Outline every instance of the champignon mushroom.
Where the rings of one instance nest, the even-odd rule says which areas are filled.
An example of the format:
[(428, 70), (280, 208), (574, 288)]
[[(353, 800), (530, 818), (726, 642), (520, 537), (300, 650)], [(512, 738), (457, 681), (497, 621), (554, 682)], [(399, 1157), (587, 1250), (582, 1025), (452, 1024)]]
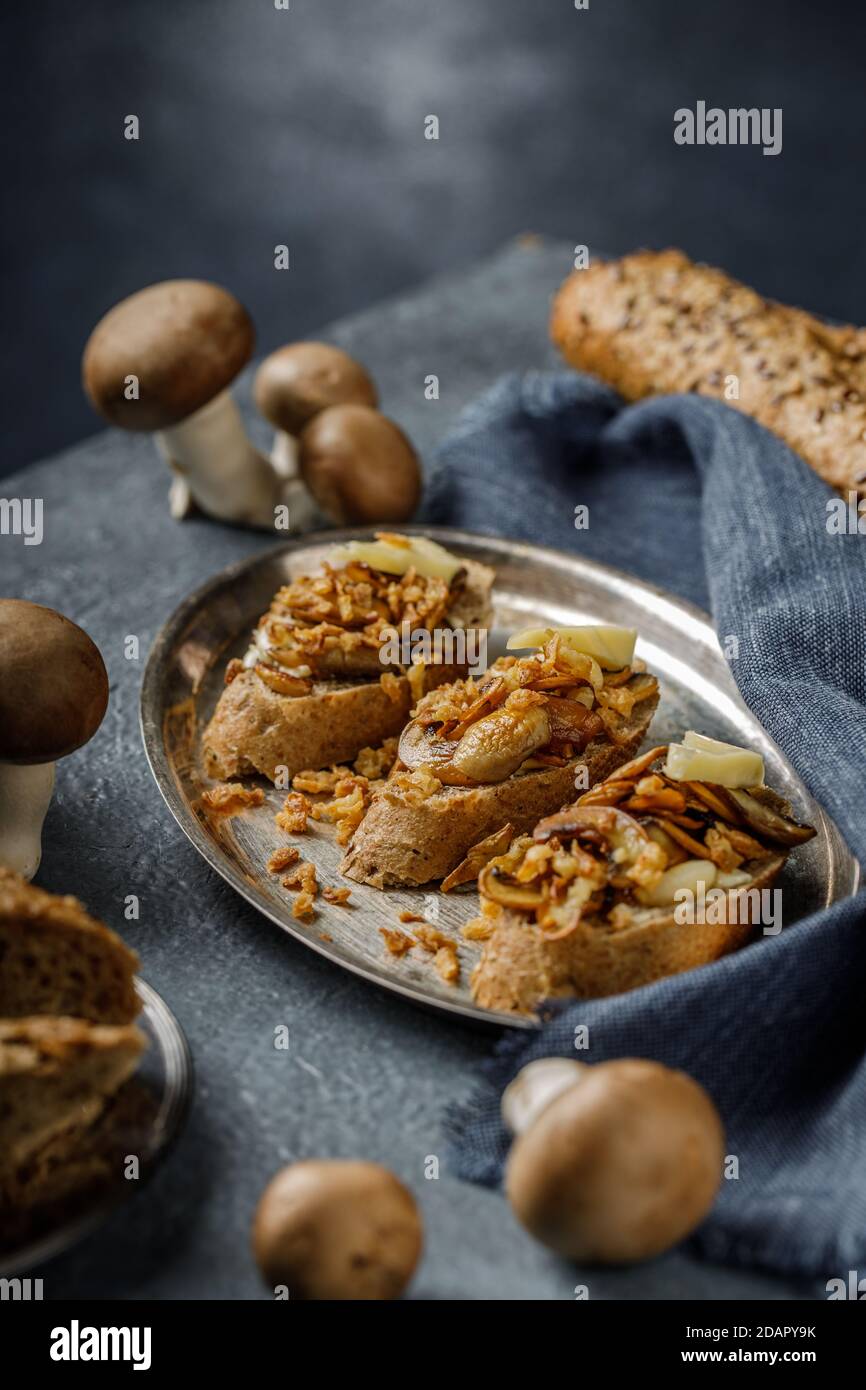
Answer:
[(205, 512), (220, 519), (273, 528), (275, 507), (282, 500), (280, 481), (269, 461), (249, 443), (229, 387), (253, 353), (254, 329), (249, 314), (234, 296), (215, 284), (194, 280), (172, 280), (151, 285), (114, 306), (93, 329), (81, 362), (84, 388), (96, 410), (111, 423), (126, 430), (156, 432), (157, 443), (175, 476), (170, 495), (173, 516), (186, 515), (191, 499)]
[(503, 1095), (503, 1119), (518, 1133), (507, 1164), (506, 1191), (515, 1215), (532, 1235), (559, 1254), (582, 1262), (625, 1263), (651, 1258), (679, 1242), (703, 1220), (711, 1208), (722, 1178), (724, 1135), (718, 1112), (706, 1092), (686, 1074), (647, 1060), (625, 1059), (590, 1066), (554, 1057), (526, 1067)]
[(413, 1196), (391, 1171), (375, 1163), (340, 1160), (305, 1160), (281, 1169), (266, 1187), (255, 1213), (252, 1234), (254, 1254), (267, 1285), (285, 1287), (291, 1300), (385, 1300), (398, 1298), (410, 1281), (422, 1248), (422, 1222)]
[(322, 342), (302, 341), (284, 346), (265, 358), (258, 369), (254, 383), (254, 397), (259, 411), (277, 430), (271, 459), (279, 470), (296, 469), (297, 437), (314, 416), (330, 406), (349, 403), (377, 407), (378, 394), (374, 383), (362, 365), (339, 348)]
[(415, 510), (420, 497), (421, 477), (417, 455), (408, 439), (396, 424), (370, 407), (356, 404), (344, 404), (326, 408), (312, 418), (302, 431), (299, 440), (299, 467), (303, 479), (317, 503), (330, 519), (338, 524), (400, 522), (407, 520)]
[(89, 636), (73, 622), (51, 609), (21, 600), (1, 599), (0, 604), (0, 863), (30, 880), (37, 871), (41, 857), (41, 830), (54, 787), (54, 762), (88, 742), (101, 723), (108, 703), (108, 678), (101, 655)]

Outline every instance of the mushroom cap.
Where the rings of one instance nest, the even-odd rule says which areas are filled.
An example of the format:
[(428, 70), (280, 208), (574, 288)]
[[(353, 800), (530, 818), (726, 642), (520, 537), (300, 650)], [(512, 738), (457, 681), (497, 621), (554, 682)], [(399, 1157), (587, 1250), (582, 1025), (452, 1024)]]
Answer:
[(98, 648), (80, 627), (54, 610), (22, 600), (0, 598), (0, 761), (27, 764), (50, 762), (68, 754), (89, 741), (101, 723), (107, 707), (109, 690), (107, 672)]
[[(151, 285), (115, 305), (96, 325), (85, 348), (82, 363), (83, 387), (96, 410), (113, 424), (131, 431), (163, 430), (185, 420), (228, 387), (252, 355), (255, 336), (249, 313), (231, 293), (212, 283), (195, 280), (170, 280)], [(138, 399), (127, 399), (128, 376), (138, 377)]]
[(317, 414), (304, 428), (299, 439), (299, 467), (303, 480), (322, 511), (337, 524), (403, 522), (412, 515), (420, 499), (421, 475), (417, 455), (403, 431), (389, 419), (368, 406), (348, 404), (330, 407)]
[(422, 1244), (422, 1224), (412, 1193), (386, 1168), (370, 1162), (339, 1160), (307, 1160), (282, 1168), (266, 1187), (255, 1213), (252, 1235), (254, 1253), (264, 1279), (270, 1286), (285, 1285), (292, 1300), (385, 1300), (398, 1298), (408, 1284), (418, 1260)]
[(582, 1262), (627, 1263), (652, 1257), (678, 1243), (700, 1223), (711, 1208), (722, 1178), (724, 1137), (721, 1121), (709, 1096), (691, 1077), (651, 1061), (629, 1059), (595, 1064), (545, 1108), (532, 1126), (514, 1142), (507, 1167), (506, 1192), (516, 1216), (532, 1235), (559, 1254)]
[(363, 366), (341, 349), (322, 342), (302, 341), (282, 347), (266, 358), (258, 369), (254, 384), (254, 396), (258, 409), (275, 427), (296, 436), (313, 416), (329, 406), (351, 403), (375, 407), (379, 401), (375, 385)]

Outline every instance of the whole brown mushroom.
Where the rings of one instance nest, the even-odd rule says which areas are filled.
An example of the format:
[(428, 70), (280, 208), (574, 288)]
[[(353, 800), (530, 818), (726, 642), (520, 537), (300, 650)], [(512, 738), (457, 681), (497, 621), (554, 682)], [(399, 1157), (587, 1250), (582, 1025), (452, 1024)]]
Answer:
[(55, 610), (19, 599), (0, 599), (0, 863), (29, 879), (37, 872), (41, 857), (41, 830), (54, 787), (54, 762), (87, 743), (99, 727), (107, 707), (109, 690), (107, 673), (98, 648), (82, 629)]
[(316, 502), (332, 521), (338, 524), (400, 523), (409, 519), (417, 506), (421, 490), (421, 474), (417, 456), (409, 440), (396, 424), (370, 407), (361, 405), (341, 405), (325, 409), (313, 418), (301, 433), (299, 441), (299, 463), (301, 475)]
[(311, 419), (325, 409), (338, 404), (359, 404), (375, 407), (379, 401), (376, 387), (363, 366), (339, 348), (322, 342), (300, 341), (277, 349), (260, 364), (254, 382), (254, 397), (260, 412), (276, 428), (270, 457), (273, 467), (283, 481), (293, 526), (300, 530), (313, 524), (320, 515), (308, 490), (299, 478), (298, 457), (298, 436)]
[(363, 366), (341, 349), (329, 344), (313, 341), (299, 341), (276, 350), (261, 363), (254, 381), (254, 397), (259, 410), (278, 432), (296, 437), (315, 415), (331, 406), (341, 404), (358, 404), (377, 407), (378, 394), (374, 383)]
[(503, 1116), (519, 1132), (508, 1160), (505, 1189), (516, 1216), (536, 1239), (561, 1255), (586, 1263), (630, 1263), (654, 1257), (681, 1241), (703, 1221), (712, 1206), (722, 1178), (725, 1138), (718, 1112), (704, 1089), (686, 1074), (647, 1060), (625, 1059), (589, 1066), (555, 1057), (530, 1064), (504, 1093)]
[(388, 1168), (369, 1162), (341, 1160), (306, 1160), (281, 1169), (266, 1187), (255, 1213), (252, 1235), (254, 1253), (265, 1282), (272, 1288), (285, 1288), (290, 1300), (388, 1300), (398, 1298), (409, 1283), (421, 1253), (422, 1223), (413, 1196)]
[(172, 280), (151, 285), (115, 305), (94, 328), (83, 354), (82, 373), (85, 390), (96, 410), (113, 424), (127, 430), (155, 432), (158, 445), (175, 476), (170, 495), (173, 515), (185, 515), (192, 501), (216, 518), (271, 528), (274, 524), (274, 507), (281, 501), (279, 479), (270, 463), (248, 440), (229, 388), (252, 354), (255, 331), (245, 307), (223, 287), (199, 280)]

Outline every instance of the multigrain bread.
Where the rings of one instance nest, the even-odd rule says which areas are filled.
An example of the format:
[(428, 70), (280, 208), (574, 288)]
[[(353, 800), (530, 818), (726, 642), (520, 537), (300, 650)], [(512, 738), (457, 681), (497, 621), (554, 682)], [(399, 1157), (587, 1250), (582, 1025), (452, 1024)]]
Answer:
[(54, 896), (28, 883), (10, 870), (0, 868), (0, 1018), (8, 1019), (40, 1014), (76, 1017), (100, 1024), (125, 1024), (135, 1019), (141, 1008), (134, 981), (139, 959), (114, 932), (89, 915), (73, 896)]
[[(420, 694), (467, 673), (462, 657), (428, 662), (408, 675), (404, 665), (383, 660), (384, 634), (404, 624), (423, 632), (485, 629), (491, 624), (493, 571), (479, 562), (460, 558), (458, 573), (450, 584), (433, 576), (402, 576), (379, 573), (351, 562), (343, 569), (329, 571), (321, 583), (331, 582), (333, 592), (308, 595), (304, 587), (318, 584), (315, 576), (300, 579), (290, 594), (289, 586), (278, 594), (257, 628), (249, 664), (230, 663), (225, 686), (202, 740), (202, 762), (207, 777), (222, 780), (259, 773), (274, 781), (279, 771), (289, 779), (300, 771), (353, 760), (364, 746), (377, 746), (400, 732)], [(297, 680), (286, 663), (285, 649), (273, 656), (273, 648), (256, 652), (262, 631), (287, 643), (306, 674)], [(405, 537), (388, 537), (389, 541), (407, 541)]]
[(0, 1173), (0, 1249), (10, 1248), (33, 1239), (77, 1214), (97, 1192), (101, 1196), (123, 1181), (127, 1156), (134, 1153), (143, 1163), (151, 1149), (158, 1103), (150, 1090), (133, 1076), (108, 1099), (102, 1112), (91, 1126), (61, 1131), (39, 1147), (13, 1172)]
[(515, 774), (501, 782), (470, 788), (446, 786), (421, 799), (398, 789), (400, 773), (393, 774), (373, 796), (369, 809), (355, 833), (341, 865), (341, 873), (352, 880), (379, 888), (401, 885), (413, 887), (443, 879), (456, 868), (475, 844), (510, 822), (518, 834), (531, 830), (538, 820), (574, 798), (576, 772), (585, 765), (587, 772), (583, 786), (601, 781), (636, 752), (646, 735), (659, 700), (657, 694), (637, 705), (619, 733), (621, 742), (614, 744), (604, 736), (591, 740), (583, 751), (561, 767), (539, 768)]
[(61, 1135), (84, 1131), (99, 1117), (106, 1102), (131, 1075), (147, 1042), (136, 1027), (92, 1024), (81, 1019), (39, 1016), (0, 1020), (0, 1175), (10, 1180), (44, 1146)]
[[(571, 273), (553, 301), (550, 335), (570, 365), (603, 378), (631, 402), (655, 394), (695, 392), (722, 400), (752, 417), (779, 436), (827, 482), (842, 491), (854, 490), (866, 497), (866, 328), (830, 327), (805, 312), (769, 301), (719, 270), (692, 262), (678, 249), (660, 252), (644, 251)], [(737, 378), (739, 397), (729, 389), (732, 376)]]

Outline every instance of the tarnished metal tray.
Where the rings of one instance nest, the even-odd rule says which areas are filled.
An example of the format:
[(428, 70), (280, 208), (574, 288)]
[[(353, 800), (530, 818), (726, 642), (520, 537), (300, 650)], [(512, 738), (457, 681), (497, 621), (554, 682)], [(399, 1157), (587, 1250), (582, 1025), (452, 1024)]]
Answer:
[[(199, 765), (199, 739), (221, 691), (226, 660), (245, 651), (251, 629), (278, 587), (292, 576), (314, 569), (334, 542), (369, 536), (369, 531), (344, 530), (310, 535), (229, 568), (184, 601), (160, 631), (150, 655), (143, 682), (141, 714), (144, 743), (155, 779), (178, 824), (210, 865), (245, 898), (288, 933), (352, 972), (425, 1006), (496, 1025), (533, 1027), (532, 1021), (481, 1009), (472, 1000), (468, 981), (480, 948), (459, 938), (459, 927), (477, 912), (477, 895), (464, 889), (446, 896), (434, 891), (377, 890), (353, 883), (349, 909), (317, 900), (317, 918), (304, 924), (291, 916), (293, 898), (265, 868), (272, 850), (288, 841), (273, 823), (284, 796), (263, 779), (265, 805), (216, 823), (195, 809), (202, 792), (209, 784)], [(495, 567), (495, 623), (489, 642), (489, 661), (501, 653), (508, 633), (529, 623), (568, 624), (597, 621), (638, 628), (638, 654), (661, 679), (661, 702), (651, 733), (653, 744), (679, 737), (687, 728), (758, 749), (764, 755), (768, 782), (791, 800), (798, 816), (819, 828), (816, 838), (793, 854), (781, 878), (786, 924), (856, 890), (859, 868), (830, 818), (816, 804), (788, 762), (743, 703), (725, 663), (711, 623), (702, 611), (616, 570), (539, 546), (482, 537), (454, 530), (428, 528), (422, 531), (458, 553)], [(397, 925), (403, 909), (420, 912), (460, 942), (461, 975), (458, 986), (444, 984), (420, 948), (398, 959), (387, 953), (378, 928)], [(316, 865), (321, 884), (341, 884), (338, 868), (342, 853), (330, 826), (312, 821), (301, 852)]]

